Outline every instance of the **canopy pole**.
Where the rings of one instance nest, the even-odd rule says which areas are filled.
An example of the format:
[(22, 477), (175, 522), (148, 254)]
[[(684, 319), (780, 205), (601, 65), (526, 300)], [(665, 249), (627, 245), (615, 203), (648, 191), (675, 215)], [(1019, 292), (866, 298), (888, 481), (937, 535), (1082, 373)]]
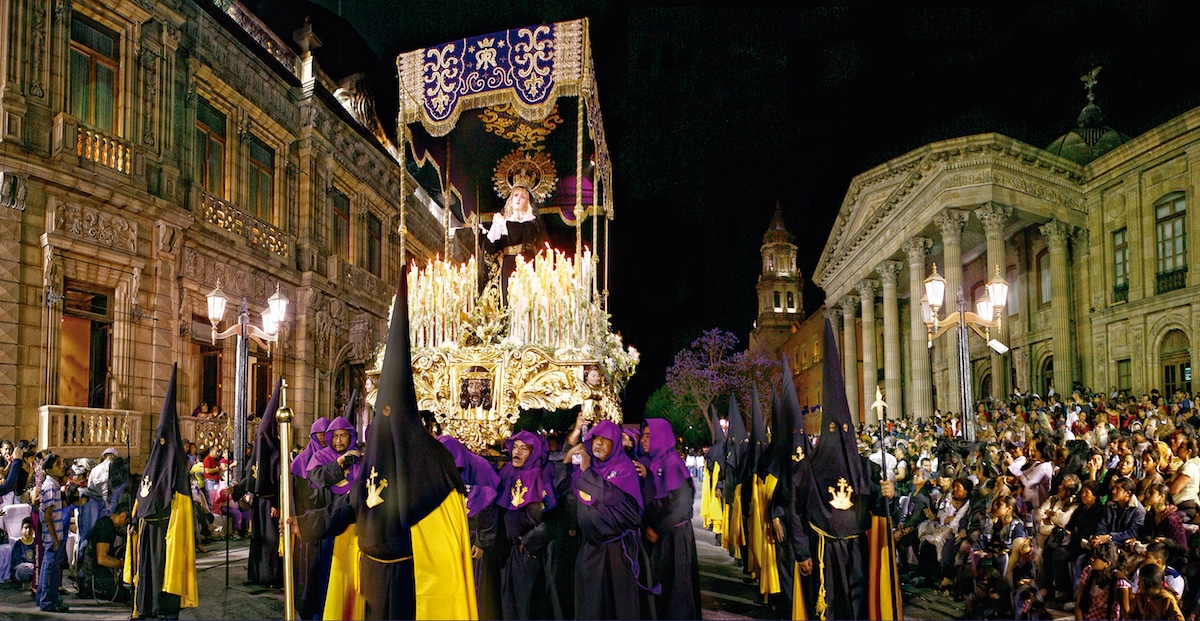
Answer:
[(451, 163), (451, 148), (449, 139), (447, 137), (446, 146), (446, 160), (443, 190), (444, 226), (444, 246), (443, 257), (448, 263), (450, 260), (450, 237), (451, 233), (450, 202), (451, 195), (450, 191), (449, 174)]
[(597, 166), (593, 165), (592, 177), (593, 185), (593, 199), (591, 208), (592, 230), (592, 260), (593, 274), (591, 286), (593, 299), (598, 293), (598, 279), (596, 278), (595, 269), (598, 264), (599, 259), (598, 230), (599, 225), (597, 219), (599, 214), (597, 196), (598, 198), (598, 179)]
[(577, 148), (575, 202), (574, 213), (575, 217), (576, 237), (575, 263), (577, 274), (577, 289), (582, 289), (582, 270), (580, 265), (582, 254), (582, 238), (583, 210), (582, 197), (583, 153), (583, 134), (585, 109), (583, 94), (581, 90), (577, 99)]
[(610, 250), (609, 237), (609, 224), (610, 218), (607, 213), (608, 209), (606, 207), (606, 216), (604, 220), (604, 241), (605, 245), (604, 260), (604, 271), (603, 308), (606, 313), (608, 310), (608, 305), (609, 291), (608, 287), (609, 273), (609, 254)]
[(406, 182), (405, 143), (403, 125), (398, 130), (399, 138), (400, 187), (399, 206), (400, 215), (399, 228), (399, 273), (402, 274), (407, 270), (406, 257)]

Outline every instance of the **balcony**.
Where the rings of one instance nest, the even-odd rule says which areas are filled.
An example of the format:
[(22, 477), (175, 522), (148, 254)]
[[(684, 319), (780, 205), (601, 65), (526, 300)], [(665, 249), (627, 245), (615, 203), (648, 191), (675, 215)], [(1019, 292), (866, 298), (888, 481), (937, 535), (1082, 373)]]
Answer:
[(1156, 273), (1156, 294), (1160, 294), (1185, 287), (1186, 285), (1187, 265), (1170, 270)]
[[(229, 446), (232, 432), (232, 416), (227, 415), (217, 418), (201, 418), (189, 415), (179, 415), (180, 434), (183, 440), (196, 443), (197, 447), (224, 446)], [(260, 419), (248, 417), (246, 425), (246, 436), (250, 442), (256, 435)]]
[(201, 192), (201, 209), (202, 219), (206, 222), (247, 240), (251, 246), (268, 252), (286, 260), (290, 254), (291, 241), (288, 235), (276, 227), (255, 217), (245, 213), (232, 204), (207, 193)]
[(1113, 286), (1113, 299), (1114, 303), (1122, 303), (1128, 301), (1129, 287), (1129, 283), (1127, 282)]
[(117, 136), (82, 124), (72, 117), (64, 113), (60, 113), (54, 118), (53, 135), (53, 152), (56, 157), (63, 154), (70, 153), (78, 157), (80, 161), (89, 161), (124, 175), (131, 175), (133, 160), (133, 150), (130, 144)]
[(39, 407), (39, 437), (45, 440), (47, 448), (56, 453), (70, 459), (81, 457), (98, 458), (105, 448), (128, 446), (132, 458), (142, 455), (140, 434), (143, 412), (49, 405)]

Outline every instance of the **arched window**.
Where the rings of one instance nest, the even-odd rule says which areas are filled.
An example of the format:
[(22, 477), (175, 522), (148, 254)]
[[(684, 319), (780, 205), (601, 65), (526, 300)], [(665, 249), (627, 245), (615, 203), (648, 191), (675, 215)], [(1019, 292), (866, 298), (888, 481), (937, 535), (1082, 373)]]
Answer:
[(1047, 250), (1043, 250), (1036, 256), (1036, 261), (1039, 277), (1039, 305), (1043, 306), (1050, 303), (1053, 293), (1051, 277), (1050, 257)]
[(1040, 380), (1042, 396), (1048, 398), (1049, 389), (1054, 386), (1054, 373), (1053, 356), (1049, 356), (1043, 361), (1040, 373)]

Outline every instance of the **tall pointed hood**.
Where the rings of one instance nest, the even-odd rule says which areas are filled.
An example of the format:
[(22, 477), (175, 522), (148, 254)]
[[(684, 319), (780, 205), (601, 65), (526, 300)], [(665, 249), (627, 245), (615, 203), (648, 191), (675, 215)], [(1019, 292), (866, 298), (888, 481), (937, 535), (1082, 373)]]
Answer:
[(174, 365), (148, 458), (137, 494), (137, 509), (135, 517), (140, 518), (152, 516), (170, 508), (175, 494), (191, 495), (187, 478), (188, 463), (179, 428), (176, 399), (177, 364)]
[(278, 379), (271, 397), (262, 414), (255, 438), (251, 456), (252, 493), (269, 496), (277, 494), (281, 464), (278, 430), (275, 417), (278, 409), (282, 390), (282, 377)]
[(465, 496), (466, 490), (450, 452), (424, 429), (419, 415), (411, 368), (412, 361), (409, 330), (407, 270), (402, 270), (391, 315), (384, 361), (382, 365), (370, 434), (361, 463), (361, 473), (351, 493), (351, 501), (357, 512), (357, 529), (361, 551), (374, 558), (386, 561), (413, 555), (410, 529), (442, 504), (449, 494), (457, 490)]
[(762, 411), (761, 402), (756, 382), (752, 382), (751, 399), (751, 423), (749, 447), (749, 465), (753, 470), (755, 474), (764, 474), (759, 470), (763, 463), (763, 458), (767, 448), (767, 433)]
[(726, 467), (725, 454), (726, 437), (725, 432), (720, 423), (720, 418), (715, 406), (710, 404), (710, 410), (709, 417), (711, 421), (712, 428), (713, 440), (706, 454), (706, 458), (711, 464), (719, 465), (722, 469)]
[[(826, 321), (823, 352), (823, 415), (820, 438), (811, 458), (813, 490), (825, 511), (814, 511), (812, 518), (815, 525), (837, 536), (843, 536), (862, 531), (863, 511), (868, 511), (871, 486), (862, 458), (858, 452), (855, 426), (851, 420), (839, 353), (834, 339), (832, 325)], [(848, 500), (852, 504), (850, 509), (843, 508)]]

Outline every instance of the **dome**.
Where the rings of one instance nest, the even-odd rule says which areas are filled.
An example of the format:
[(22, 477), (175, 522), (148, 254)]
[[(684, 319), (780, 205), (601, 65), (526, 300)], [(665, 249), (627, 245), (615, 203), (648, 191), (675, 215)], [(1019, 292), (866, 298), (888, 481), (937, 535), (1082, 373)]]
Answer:
[(1077, 127), (1056, 139), (1046, 147), (1046, 151), (1083, 165), (1087, 164), (1130, 139), (1128, 136), (1104, 124), (1102, 110), (1093, 103), (1088, 103), (1081, 112), (1077, 121)]

